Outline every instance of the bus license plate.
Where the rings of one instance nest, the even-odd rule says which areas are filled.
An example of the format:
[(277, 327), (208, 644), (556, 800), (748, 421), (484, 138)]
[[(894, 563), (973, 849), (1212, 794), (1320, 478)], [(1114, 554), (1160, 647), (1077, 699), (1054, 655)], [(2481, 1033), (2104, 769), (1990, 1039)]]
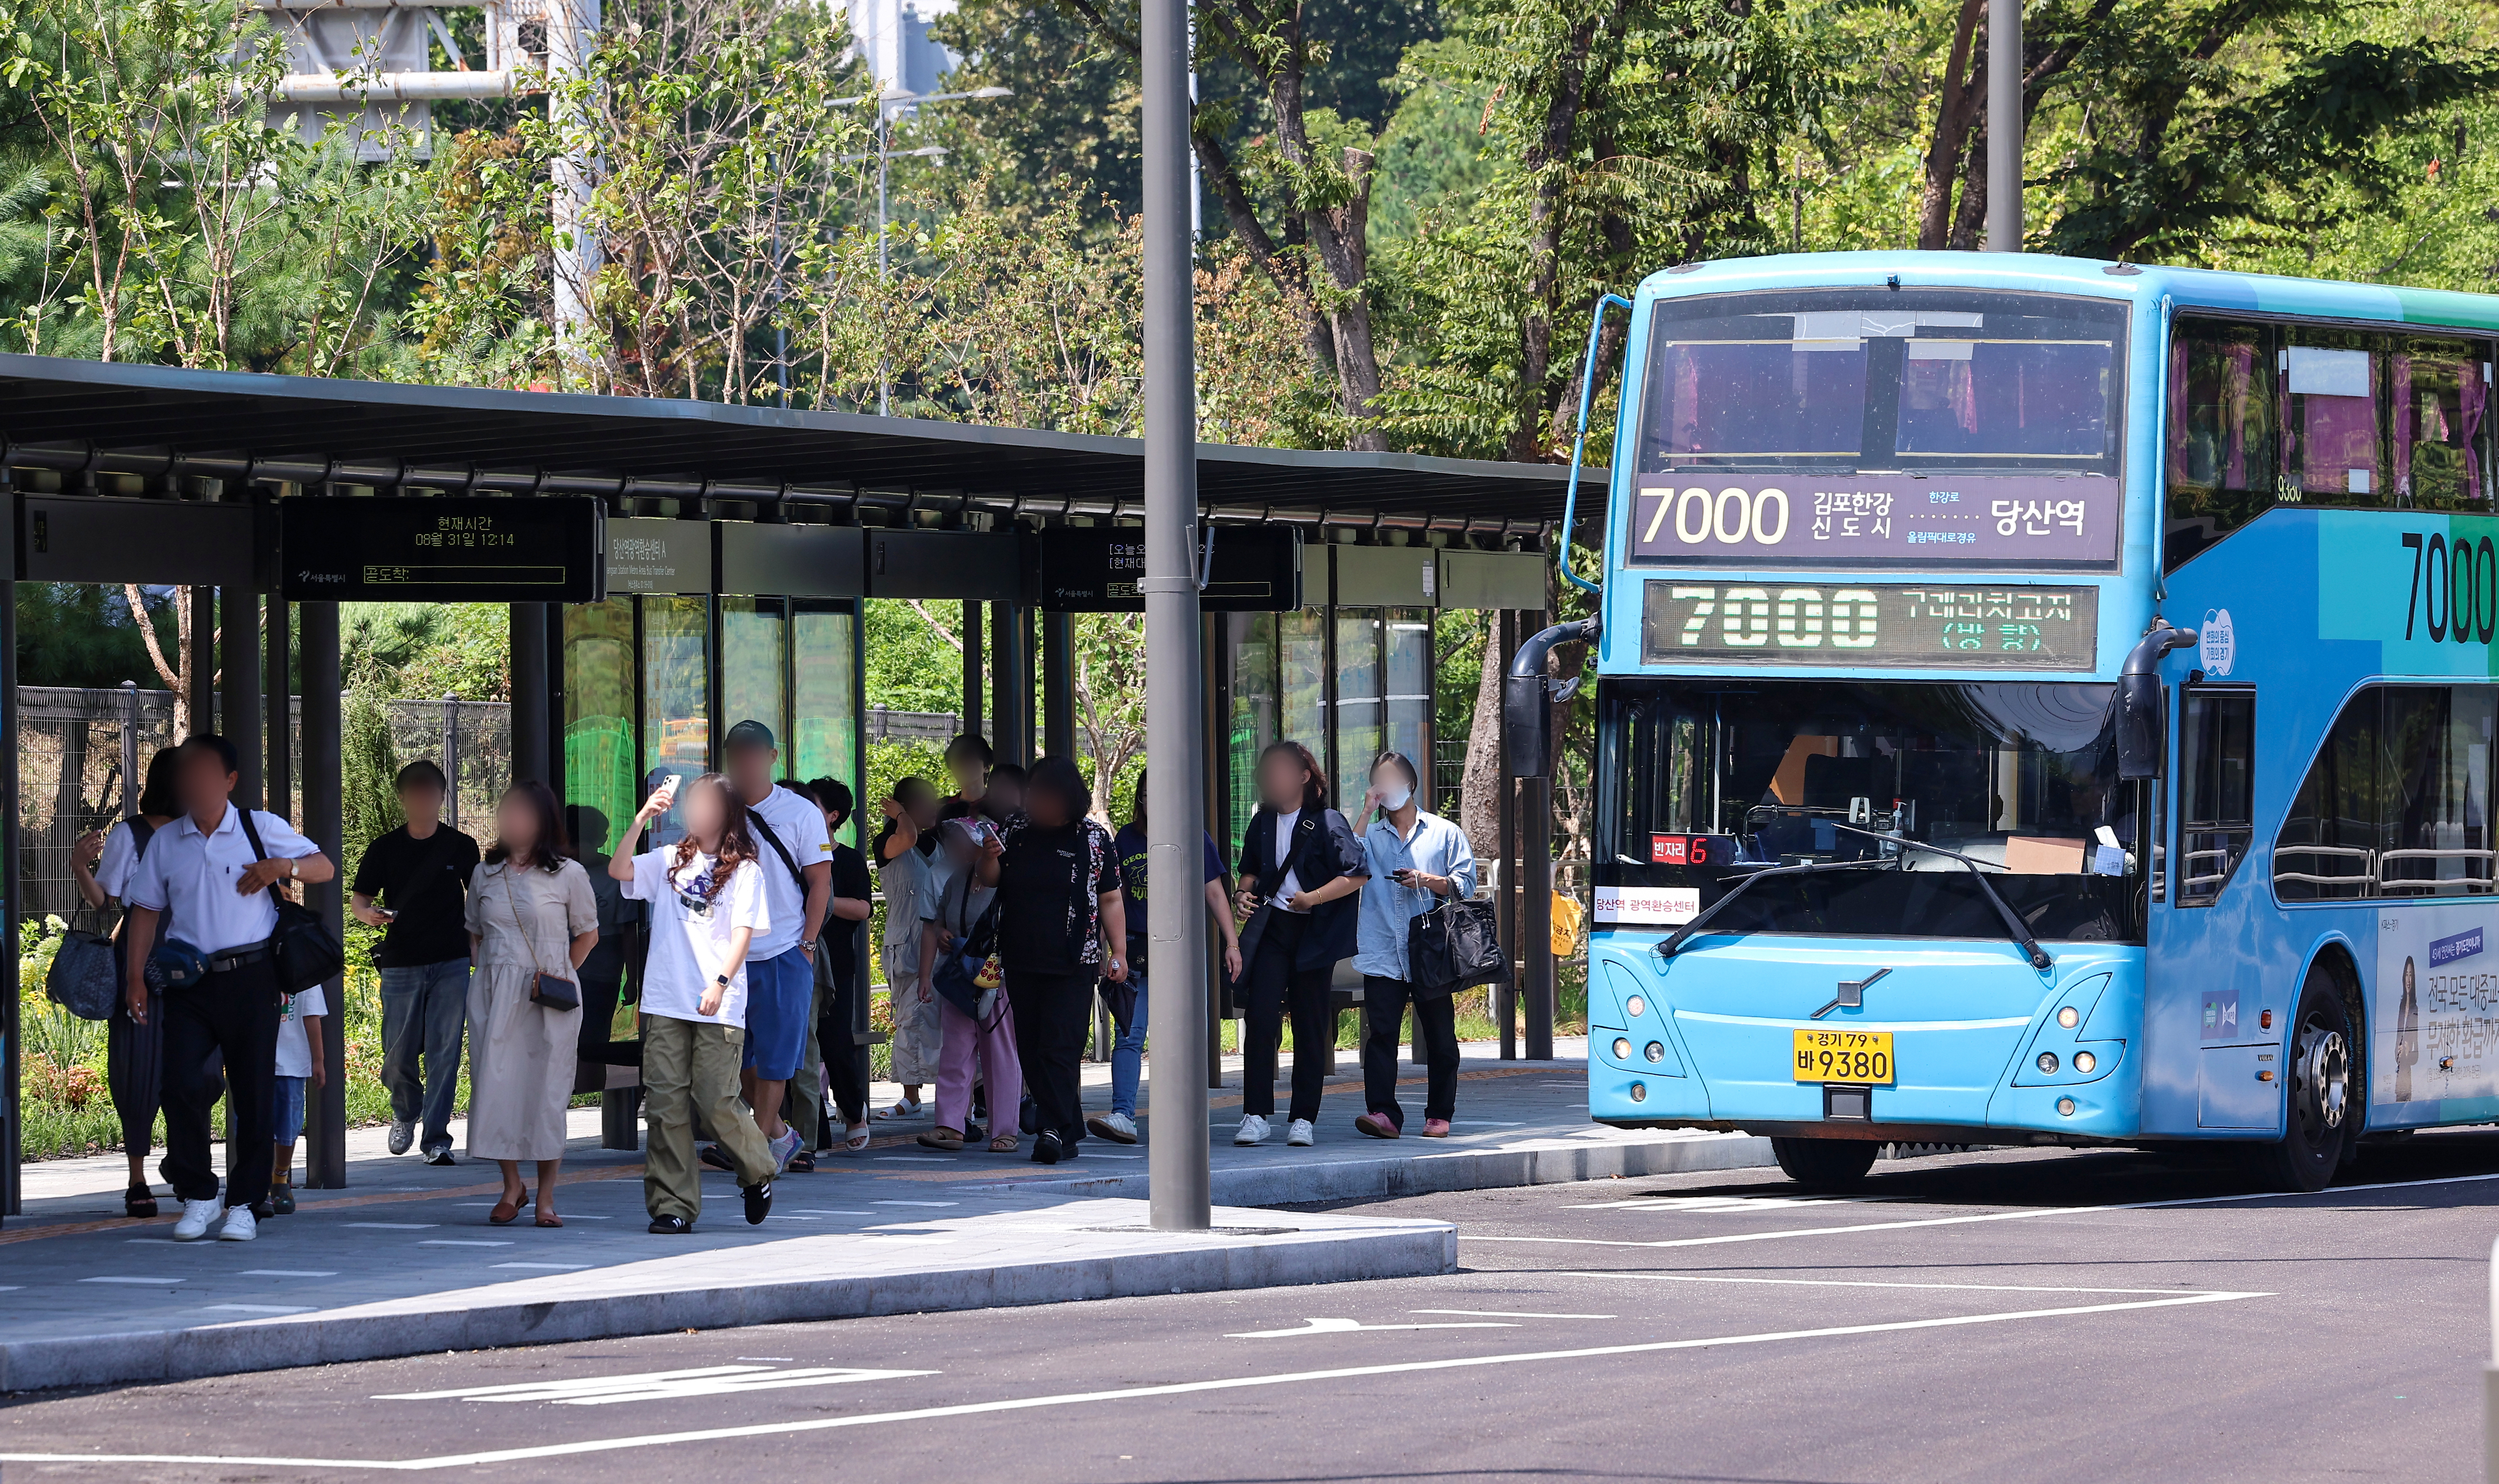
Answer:
[(1892, 1033), (1831, 1029), (1798, 1029), (1794, 1031), (1793, 1078), (1798, 1082), (1892, 1083), (1896, 1076)]

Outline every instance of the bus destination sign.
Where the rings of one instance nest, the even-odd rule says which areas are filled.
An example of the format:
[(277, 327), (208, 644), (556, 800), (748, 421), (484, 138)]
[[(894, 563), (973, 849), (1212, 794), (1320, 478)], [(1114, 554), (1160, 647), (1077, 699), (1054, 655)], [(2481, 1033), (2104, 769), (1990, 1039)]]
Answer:
[(376, 497), (373, 498), (295, 498), (279, 501), (283, 597), (296, 601), (382, 600), (500, 602), (592, 601), (604, 597), (603, 506), (591, 498)]
[(1684, 471), (1644, 478), (1636, 495), (1629, 559), (1634, 565), (1753, 568), (1859, 566), (2034, 565), (2114, 568), (2118, 560), (2122, 489), (2119, 479), (2103, 474), (1961, 475), (1842, 474), (1752, 475)]
[(1880, 668), (1975, 668), (2089, 671), (2096, 666), (2097, 593), (2094, 587), (1970, 584), (1751, 585), (1648, 580), (1643, 597), (1642, 662), (1647, 664), (1834, 665)]

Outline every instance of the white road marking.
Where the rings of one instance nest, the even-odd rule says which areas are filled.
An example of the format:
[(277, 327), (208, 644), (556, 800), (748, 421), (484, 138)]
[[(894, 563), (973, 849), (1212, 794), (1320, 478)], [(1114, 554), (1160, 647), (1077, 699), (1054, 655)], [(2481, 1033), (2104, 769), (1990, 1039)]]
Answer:
[(925, 1245), (953, 1244), (957, 1239), (942, 1236), (916, 1234), (880, 1234), (867, 1236), (861, 1239), (865, 1244), (906, 1244)]
[(336, 1271), (326, 1270), (245, 1270), (238, 1275), (246, 1276), (284, 1277), (308, 1278), (338, 1275)]
[(489, 1265), (495, 1270), (526, 1270), (581, 1271), (597, 1265), (585, 1263), (515, 1261)]
[(1567, 1206), (1566, 1210), (1636, 1210), (1676, 1213), (1693, 1212), (1725, 1213), (1803, 1209), (1834, 1205), (1870, 1204), (1859, 1198), (1808, 1197), (1668, 1196)]
[(1056, 1394), (827, 1418), (814, 1418), (396, 1460), (203, 1455), (0, 1452), (0, 1463), (133, 1464), (314, 1468), (327, 1470), (425, 1471), (680, 1444), (790, 1435), (1083, 1404), (1125, 1402), (1397, 1374), (1617, 1357), (1736, 1345), (1894, 1333), (2175, 1307), (2269, 1296), (2256, 1293), (2200, 1293), (2141, 1301), (1685, 1339), (1380, 1364), (1297, 1372), (1254, 1374), (1093, 1392)]
[[(1932, 1283), (1873, 1280), (1783, 1278), (1704, 1274), (1584, 1272), (1562, 1272), (1555, 1275), (1602, 1279), (1621, 1278), (1657, 1281), (1796, 1286), (1827, 1286), (1951, 1291), (2094, 1294), (2103, 1295), (2174, 1295), (2218, 1292), (2201, 1290), (2016, 1285), (1970, 1283)], [(2269, 1297), (2273, 1294), (2232, 1294), (2236, 1297)]]
[(406, 1223), (361, 1221), (342, 1224), (352, 1229), (371, 1229), (403, 1231), (432, 1229), (439, 1223)]
[(499, 1240), (431, 1239), (420, 1242), (418, 1245), (428, 1247), (501, 1247), (515, 1244), (510, 1240)]
[(1495, 1322), (1402, 1324), (1367, 1324), (1348, 1318), (1313, 1318), (1305, 1319), (1303, 1328), (1228, 1334), (1223, 1338), (1246, 1339), (1295, 1338), (1314, 1335), (1369, 1332), (1513, 1328), (1522, 1327), (1517, 1324)]
[(883, 1207), (936, 1208), (950, 1208), (960, 1206), (960, 1202), (895, 1199), (874, 1200), (873, 1205)]
[(849, 1368), (811, 1368), (783, 1371), (766, 1365), (729, 1365), (668, 1371), (540, 1381), (438, 1391), (375, 1396), (373, 1400), (415, 1401), (445, 1400), (593, 1405), (716, 1396), (732, 1393), (924, 1376), (937, 1372)]
[(799, 1213), (815, 1215), (867, 1216), (877, 1213), (864, 1210), (800, 1209)]
[(77, 1281), (88, 1283), (158, 1286), (178, 1283), (184, 1280), (181, 1276), (93, 1276), (82, 1278)]
[(1528, 1312), (1520, 1311), (1489, 1311), (1427, 1308), (1407, 1311), (1415, 1314), (1440, 1315), (1460, 1315), (1494, 1318), (1569, 1319), (1605, 1320), (1619, 1317), (1612, 1314)]
[(317, 1307), (275, 1306), (265, 1306), (242, 1304), (222, 1304), (205, 1307), (203, 1312), (225, 1312), (258, 1314), (289, 1314), (317, 1311)]
[(1459, 1232), (1460, 1241), (1547, 1244), (1585, 1244), (1640, 1248), (1668, 1248), (1745, 1242), (2120, 1211), (2154, 1210), (2198, 1205), (2341, 1195), (2370, 1191), (2498, 1180), (2499, 1173), (2332, 1187), (2317, 1192), (2263, 1192), (2068, 1208), (2048, 1208), (1911, 1220), (1650, 1241), (1528, 1236), (1484, 1236)]

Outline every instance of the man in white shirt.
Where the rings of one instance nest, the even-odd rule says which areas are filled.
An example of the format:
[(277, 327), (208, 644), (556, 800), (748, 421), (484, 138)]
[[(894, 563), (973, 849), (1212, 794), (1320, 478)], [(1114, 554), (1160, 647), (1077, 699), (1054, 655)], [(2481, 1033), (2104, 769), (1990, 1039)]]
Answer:
[[(268, 855), (256, 852), (230, 798), (239, 769), (233, 744), (211, 733), (196, 733), (181, 746), (178, 789), (184, 812), (154, 837), (127, 886), (130, 943), (154, 943), (158, 917), (170, 911), (177, 939), (206, 958), (207, 976), (162, 996), (167, 1154), (160, 1168), (184, 1209), (173, 1234), (177, 1241), (198, 1240), (223, 1210), (222, 1239), (246, 1242), (257, 1235), (251, 1208), (270, 1194), (276, 1058), (283, 997), (271, 942), (278, 916), (269, 888), (287, 880), (312, 885), (334, 880), (337, 867), (280, 817), (254, 810), (249, 821)], [(211, 1113), (217, 1083), (204, 1069), (221, 1051), (227, 1084), (229, 1166), (222, 1204), (211, 1155)], [(146, 953), (128, 954), (126, 1000), (131, 1017), (144, 1023), (149, 1012)]]
[[(813, 802), (774, 782), (779, 756), (771, 729), (751, 718), (734, 724), (725, 739), (725, 770), (733, 790), (748, 809), (748, 831), (755, 839), (770, 924), (755, 938), (746, 960), (747, 998), (741, 1091), (771, 1149), (776, 1170), (784, 1169), (808, 1141), (782, 1118), (787, 1085), (805, 1062), (805, 1050), (813, 1026), (815, 984), (813, 962), (819, 932), (830, 903), (832, 842), (824, 813)], [(723, 1170), (733, 1166), (724, 1151), (716, 1147), (706, 1151), (705, 1162)]]

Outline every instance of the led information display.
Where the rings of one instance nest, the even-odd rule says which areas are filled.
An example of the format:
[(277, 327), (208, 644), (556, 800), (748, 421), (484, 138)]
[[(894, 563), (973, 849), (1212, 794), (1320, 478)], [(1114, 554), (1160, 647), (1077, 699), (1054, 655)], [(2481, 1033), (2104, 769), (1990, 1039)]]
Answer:
[(1652, 580), (1644, 584), (1642, 660), (1648, 664), (1800, 664), (1872, 667), (1953, 667), (2088, 671), (2096, 666), (2096, 588), (1965, 584), (1752, 585)]
[(603, 506), (590, 498), (292, 498), (278, 502), (283, 567), (282, 594), (289, 601), (386, 600), (503, 602), (592, 601), (604, 597)]
[[(1144, 530), (1136, 527), (1049, 528), (1038, 542), (1041, 608), (1055, 612), (1143, 612), (1144, 600), (1138, 585), (1145, 575)], [(1224, 526), (1214, 531), (1211, 567), (1200, 595), (1201, 612), (1288, 611), (1302, 606), (1301, 543), (1296, 530), (1288, 526)], [(1203, 545), (1199, 546), (1199, 563), (1209, 565)]]
[(1859, 565), (1928, 567), (1941, 564), (2114, 568), (2118, 558), (2123, 489), (2118, 478), (2097, 474), (1965, 475), (1708, 473), (1698, 470), (1644, 477), (1635, 494), (1629, 558), (1636, 565), (1761, 568), (1849, 566)]

